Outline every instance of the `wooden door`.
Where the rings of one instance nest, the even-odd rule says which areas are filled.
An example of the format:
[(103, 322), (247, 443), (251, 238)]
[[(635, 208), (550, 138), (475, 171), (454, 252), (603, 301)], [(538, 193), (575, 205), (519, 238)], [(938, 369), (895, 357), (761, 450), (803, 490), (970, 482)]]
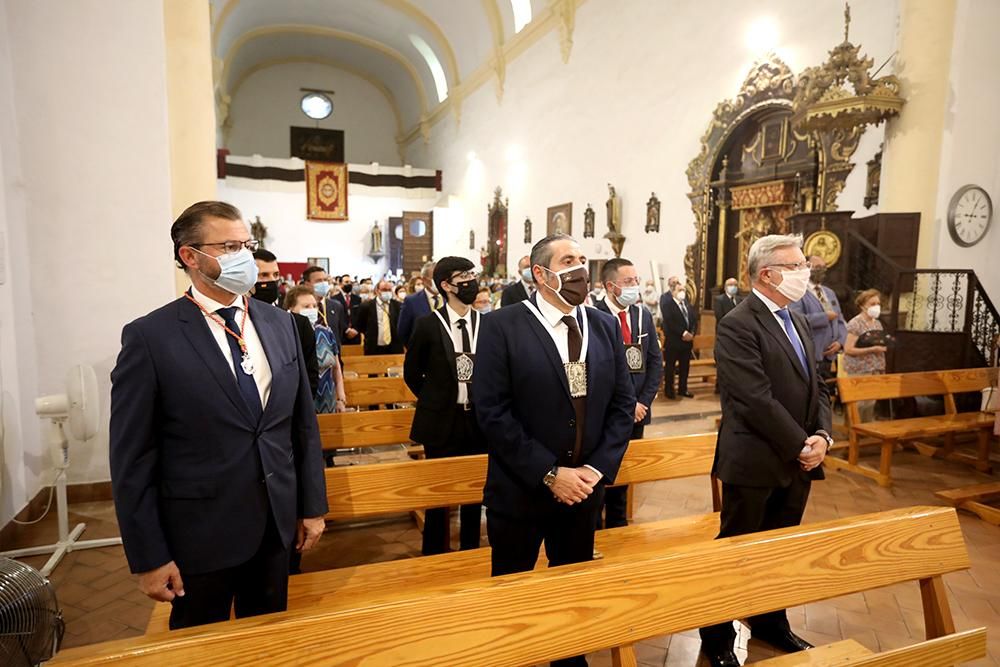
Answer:
[(404, 222), (402, 217), (388, 217), (388, 272), (393, 273), (403, 268), (403, 226)]
[(402, 260), (404, 276), (409, 276), (419, 272), (423, 264), (433, 259), (433, 212), (403, 212), (403, 239)]

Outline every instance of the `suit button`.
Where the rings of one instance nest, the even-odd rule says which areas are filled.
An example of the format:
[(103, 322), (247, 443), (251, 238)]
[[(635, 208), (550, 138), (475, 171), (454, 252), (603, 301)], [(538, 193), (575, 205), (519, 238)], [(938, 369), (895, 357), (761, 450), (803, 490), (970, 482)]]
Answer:
[(576, 426), (576, 422), (575, 419), (570, 419), (568, 423), (568, 426), (572, 428)]

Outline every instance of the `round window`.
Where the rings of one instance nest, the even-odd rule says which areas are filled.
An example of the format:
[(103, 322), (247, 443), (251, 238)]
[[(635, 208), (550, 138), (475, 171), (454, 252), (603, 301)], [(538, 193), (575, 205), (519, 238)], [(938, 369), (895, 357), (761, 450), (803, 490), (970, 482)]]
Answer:
[(300, 105), (301, 109), (306, 116), (315, 120), (321, 120), (331, 116), (333, 109), (333, 103), (325, 94), (312, 92), (305, 95), (301, 100)]
[(425, 235), (427, 230), (426, 221), (417, 219), (410, 222), (409, 231), (411, 237), (421, 237)]

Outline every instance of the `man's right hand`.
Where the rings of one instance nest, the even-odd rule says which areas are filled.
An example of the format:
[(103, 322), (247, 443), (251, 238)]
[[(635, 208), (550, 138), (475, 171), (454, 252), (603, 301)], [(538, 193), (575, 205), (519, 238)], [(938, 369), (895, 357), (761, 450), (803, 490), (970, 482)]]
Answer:
[(557, 471), (555, 481), (550, 488), (551, 491), (558, 501), (570, 505), (578, 503), (586, 499), (593, 491), (593, 487), (577, 469), (560, 466)]
[(177, 596), (184, 597), (183, 584), (179, 570), (174, 561), (170, 562), (156, 569), (139, 574), (139, 589), (146, 595), (154, 600), (164, 602), (170, 602)]
[(838, 318), (838, 314), (835, 311), (829, 310), (827, 312), (826, 310), (826, 315), (829, 321), (832, 321)]

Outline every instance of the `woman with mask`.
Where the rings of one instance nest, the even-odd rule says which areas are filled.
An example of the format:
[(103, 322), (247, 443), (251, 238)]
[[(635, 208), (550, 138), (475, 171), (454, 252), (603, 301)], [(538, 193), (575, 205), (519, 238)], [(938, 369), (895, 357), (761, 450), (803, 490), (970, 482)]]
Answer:
[(330, 328), (320, 323), (317, 302), (312, 286), (306, 285), (298, 285), (290, 290), (285, 298), (284, 306), (288, 311), (307, 317), (314, 328), (319, 373), (318, 384), (314, 398), (316, 414), (344, 412), (346, 408), (346, 398), (339, 356), (340, 352), (336, 337)]
[[(858, 346), (859, 338), (870, 331), (883, 331), (883, 326), (879, 318), (881, 314), (880, 293), (875, 289), (869, 289), (860, 293), (854, 301), (861, 312), (847, 323), (847, 334), (843, 360), (845, 372), (849, 375), (866, 375), (885, 374), (885, 354), (887, 349), (884, 345)], [(859, 404), (862, 422), (874, 420), (874, 401), (864, 401)]]
[(475, 300), (472, 305), (475, 310), (481, 314), (487, 314), (493, 310), (492, 297), (491, 290), (487, 287), (484, 286), (479, 288)]

